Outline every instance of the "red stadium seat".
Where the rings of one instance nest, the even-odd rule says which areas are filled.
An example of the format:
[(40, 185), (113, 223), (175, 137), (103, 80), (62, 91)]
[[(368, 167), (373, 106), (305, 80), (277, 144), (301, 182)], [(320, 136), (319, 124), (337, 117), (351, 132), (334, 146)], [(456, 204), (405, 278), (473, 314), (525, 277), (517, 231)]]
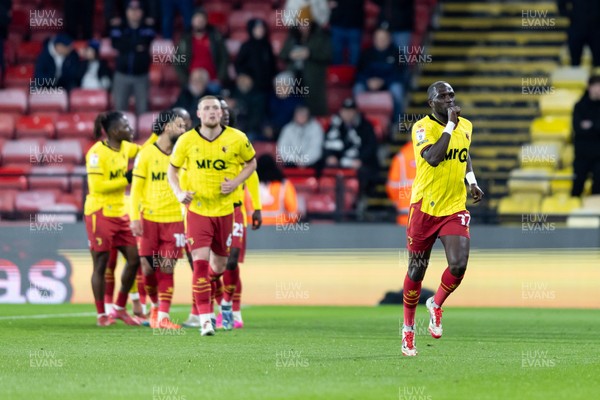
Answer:
[(57, 134), (57, 138), (61, 139), (68, 138), (93, 138), (93, 134), (94, 122), (96, 117), (96, 113), (70, 113), (68, 114), (62, 114), (57, 117), (55, 124)]
[(118, 53), (112, 46), (112, 43), (110, 38), (103, 38), (100, 42), (100, 49), (99, 54), (102, 59), (111, 60), (115, 59)]
[(107, 110), (108, 106), (108, 94), (106, 90), (100, 89), (73, 89), (70, 94), (70, 112), (101, 112)]
[(4, 83), (7, 88), (16, 87), (29, 88), (34, 75), (34, 64), (24, 64), (16, 66), (11, 66), (6, 68), (6, 73)]
[[(17, 190), (6, 189), (1, 185), (2, 190), (0, 190), (0, 212), (5, 212), (9, 213), (14, 212), (15, 208), (15, 201), (17, 193)], [(1, 178), (0, 179), (0, 186), (1, 184)]]
[(14, 114), (8, 114), (2, 113), (0, 116), (0, 138), (4, 138), (11, 139), (14, 137), (15, 125), (15, 120), (16, 118)]
[(162, 81), (163, 85), (168, 87), (171, 86), (177, 87), (180, 86), (179, 78), (175, 69), (172, 65), (165, 65), (162, 71)]
[(334, 197), (330, 194), (313, 194), (308, 196), (307, 197), (307, 211), (310, 213), (331, 213), (335, 211), (336, 207)]
[(27, 190), (27, 177), (23, 174), (27, 174), (28, 168), (20, 167), (4, 166), (6, 167), (0, 167), (0, 192), (10, 189), (23, 190)]
[(268, 142), (256, 142), (252, 144), (254, 148), (256, 153), (256, 158), (258, 158), (264, 154), (268, 154), (271, 155), (275, 160), (276, 156), (276, 143)]
[(31, 41), (27, 42), (22, 42), (18, 45), (17, 50), (17, 58), (19, 64), (30, 63), (35, 63), (38, 56), (41, 52), (43, 43), (39, 41)]
[(315, 117), (321, 126), (324, 132), (328, 132), (327, 131), (329, 128), (331, 122), (331, 118), (328, 116), (317, 116), (319, 117)]
[(327, 76), (326, 81), (328, 86), (333, 87), (351, 87), (354, 83), (355, 79), (356, 69), (353, 65), (333, 65), (328, 67), (327, 68)]
[[(214, 11), (207, 11), (208, 15), (208, 23), (216, 28), (221, 34), (226, 35), (228, 32), (228, 15), (231, 9), (225, 11), (220, 11), (216, 10)], [(220, 3), (212, 3), (212, 5), (217, 5)], [(210, 3), (206, 5), (207, 7)]]
[(274, 55), (277, 57), (281, 51), (282, 48), (287, 38), (288, 34), (286, 31), (276, 31), (271, 33), (270, 37), (270, 41), (273, 49)]
[(393, 102), (391, 94), (387, 91), (379, 91), (375, 92), (363, 92), (356, 96), (356, 103), (359, 110), (366, 114), (376, 113), (380, 114), (383, 113), (391, 117), (393, 110)]
[(163, 69), (162, 65), (160, 65), (155, 63), (151, 63), (149, 71), (149, 75), (150, 85), (153, 86), (160, 86), (162, 82), (162, 74)]
[(331, 88), (326, 92), (327, 100), (328, 110), (330, 114), (334, 114), (338, 113), (341, 107), (344, 100), (349, 97), (352, 97), (352, 88), (344, 88), (338, 87), (340, 88)]
[(349, 168), (327, 168), (323, 169), (323, 175), (326, 176), (336, 176), (340, 175), (346, 178), (351, 177), (356, 177), (357, 173), (356, 170)]
[(46, 141), (44, 146), (49, 154), (54, 157), (48, 157), (45, 163), (54, 165), (75, 164), (80, 164), (83, 160), (83, 154), (81, 145), (78, 139), (66, 139), (64, 140), (50, 140)]
[(336, 185), (336, 178), (333, 176), (322, 176), (319, 180), (319, 191), (322, 193), (335, 193)]
[(305, 178), (312, 177), (316, 175), (316, 173), (315, 169), (311, 168), (284, 168), (284, 176), (285, 176), (289, 178), (293, 178), (297, 177), (300, 178)]
[(365, 116), (369, 122), (373, 125), (374, 131), (378, 141), (380, 142), (384, 142), (387, 134), (389, 125), (390, 119), (388, 115), (380, 114), (366, 114)]
[(150, 109), (158, 111), (171, 108), (171, 107), (176, 101), (180, 91), (179, 87), (164, 88), (156, 87), (150, 87), (149, 92)]
[(244, 2), (242, 5), (242, 10), (247, 11), (260, 13), (262, 15), (261, 19), (266, 19), (270, 13), (272, 9), (272, 4), (269, 2), (261, 2), (256, 0), (252, 2)]
[(83, 202), (80, 194), (66, 193), (60, 193), (57, 199), (57, 204), (67, 204), (71, 205), (75, 207), (77, 211), (81, 211), (82, 209)]
[(239, 31), (246, 31), (247, 21), (253, 18), (258, 18), (267, 19), (269, 15), (261, 11), (253, 10), (243, 10), (235, 10), (229, 14), (229, 24), (230, 32)]
[(16, 137), (19, 139), (29, 137), (39, 137), (52, 138), (55, 134), (55, 129), (53, 119), (48, 116), (21, 116), (16, 123)]
[(8, 89), (0, 90), (0, 112), (7, 113), (18, 113), (23, 114), (27, 112), (28, 102), (27, 90), (12, 88), (14, 89)]
[[(36, 175), (42, 175), (40, 176), (29, 176), (29, 190), (58, 189), (62, 191), (67, 191), (69, 187), (69, 177), (65, 175), (70, 172), (70, 168), (67, 166), (40, 166), (31, 168), (31, 174)], [(64, 176), (56, 176), (61, 174)]]
[(154, 121), (157, 117), (159, 113), (153, 112), (149, 112), (143, 114), (139, 116), (138, 120), (137, 129), (137, 133), (136, 137), (141, 140), (144, 141), (151, 136), (152, 132), (152, 126)]
[(312, 194), (317, 192), (318, 188), (318, 183), (316, 177), (287, 177), (291, 181), (297, 192), (301, 193)]
[(38, 211), (45, 207), (50, 206), (56, 203), (57, 196), (56, 192), (52, 191), (29, 191), (27, 192), (21, 192), (17, 193), (15, 201), (15, 207), (17, 211), (28, 212), (34, 211)]
[(16, 7), (15, 3), (11, 12), (11, 19), (9, 27), (9, 32), (17, 32), (23, 35), (29, 33), (30, 26), (29, 21), (29, 10), (24, 9)]
[(68, 108), (68, 99), (66, 91), (61, 88), (54, 90), (51, 93), (48, 89), (42, 88), (37, 89), (31, 89), (35, 91), (29, 94), (29, 109), (30, 113), (39, 112), (65, 112)]
[(14, 163), (15, 164), (35, 164), (40, 157), (40, 154), (43, 150), (44, 141), (40, 139), (26, 139), (22, 140), (17, 140), (7, 141), (2, 148), (2, 159), (3, 165)]

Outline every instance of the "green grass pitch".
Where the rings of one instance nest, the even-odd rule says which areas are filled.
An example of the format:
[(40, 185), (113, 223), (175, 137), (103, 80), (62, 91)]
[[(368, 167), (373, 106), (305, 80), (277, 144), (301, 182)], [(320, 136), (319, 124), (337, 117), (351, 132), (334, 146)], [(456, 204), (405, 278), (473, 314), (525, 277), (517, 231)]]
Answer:
[[(219, 332), (213, 337), (201, 337), (197, 331), (188, 329), (179, 333), (124, 326), (120, 321), (116, 327), (96, 328), (92, 305), (35, 306), (31, 305), (0, 305), (0, 399), (114, 399), (181, 400), (204, 399), (408, 399), (422, 400), (462, 399), (592, 399), (600, 393), (600, 314), (595, 310), (446, 308), (444, 315), (444, 338), (436, 340), (426, 333), (426, 309), (420, 306), (417, 315), (417, 358), (401, 357), (399, 332), (401, 307), (250, 307), (244, 310), (245, 329), (232, 332)], [(187, 317), (187, 307), (176, 306), (171, 315), (176, 322)], [(57, 314), (49, 318), (40, 315)]]

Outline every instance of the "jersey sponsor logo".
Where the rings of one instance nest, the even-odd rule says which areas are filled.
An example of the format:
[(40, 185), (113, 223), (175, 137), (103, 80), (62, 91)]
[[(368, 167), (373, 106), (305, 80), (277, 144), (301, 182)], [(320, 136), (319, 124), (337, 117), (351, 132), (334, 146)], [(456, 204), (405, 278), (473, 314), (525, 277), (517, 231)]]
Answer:
[(226, 162), (224, 160), (218, 159), (216, 160), (205, 159), (201, 160), (196, 160), (196, 162), (198, 169), (208, 169), (212, 168), (218, 171), (219, 171), (223, 170), (227, 168)]
[(126, 170), (116, 170), (114, 171), (110, 171), (109, 178), (111, 180), (116, 179), (120, 177), (125, 177)]
[(467, 160), (468, 154), (468, 150), (465, 148), (460, 149), (456, 148), (452, 148), (454, 149), (449, 149), (445, 156), (444, 160), (452, 160), (457, 159), (457, 157), (460, 162), (466, 162)]
[(89, 163), (90, 167), (97, 167), (99, 164), (99, 155), (95, 153), (90, 155)]
[(425, 129), (423, 128), (421, 128), (416, 131), (416, 138), (418, 142), (421, 142), (425, 140)]
[(151, 180), (154, 181), (162, 181), (166, 179), (166, 172), (152, 172), (151, 175)]

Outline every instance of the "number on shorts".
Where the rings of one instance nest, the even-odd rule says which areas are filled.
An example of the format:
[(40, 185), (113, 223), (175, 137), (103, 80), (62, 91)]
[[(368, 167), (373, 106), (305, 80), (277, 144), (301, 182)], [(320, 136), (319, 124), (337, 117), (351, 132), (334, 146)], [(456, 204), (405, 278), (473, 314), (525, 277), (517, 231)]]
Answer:
[(244, 228), (242, 223), (234, 223), (233, 230), (233, 236), (238, 237), (243, 237), (243, 230)]
[(226, 243), (227, 247), (231, 247), (232, 241), (232, 234), (229, 234), (228, 239), (227, 237), (227, 241)]
[(185, 247), (186, 242), (185, 235), (186, 234), (180, 233), (176, 233), (172, 235), (175, 237), (176, 245), (176, 247)]
[(470, 220), (470, 214), (468, 213), (464, 213), (466, 214), (457, 214), (461, 219), (461, 225), (465, 226), (469, 226)]

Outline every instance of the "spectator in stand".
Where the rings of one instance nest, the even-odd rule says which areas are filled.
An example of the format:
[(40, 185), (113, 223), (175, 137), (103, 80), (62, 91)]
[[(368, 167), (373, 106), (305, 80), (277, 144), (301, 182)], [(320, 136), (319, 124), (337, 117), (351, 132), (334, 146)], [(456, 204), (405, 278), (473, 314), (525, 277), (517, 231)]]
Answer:
[[(333, 56), (332, 65), (350, 64), (356, 66), (359, 61), (362, 32), (365, 19), (365, 14), (364, 10), (365, 4), (365, 0), (338, 0), (329, 2), (332, 7), (330, 22), (330, 27), (333, 52)], [(346, 50), (348, 54), (348, 59), (344, 58)]]
[(173, 31), (173, 25), (175, 18), (175, 8), (177, 8), (182, 16), (185, 32), (189, 32), (191, 24), (191, 20), (194, 7), (194, 0), (160, 0), (161, 4), (162, 20), (161, 25), (163, 39), (172, 39)]
[(574, 134), (573, 140), (575, 155), (573, 166), (575, 176), (572, 189), (572, 196), (581, 196), (584, 186), (590, 172), (593, 176), (592, 195), (600, 194), (600, 75), (597, 74), (590, 77), (587, 90), (580, 101), (575, 105), (572, 118)]
[(118, 51), (112, 91), (112, 95), (116, 110), (129, 110), (129, 97), (133, 93), (135, 100), (135, 111), (139, 115), (147, 111), (148, 107), (149, 70), (151, 60), (150, 51), (151, 43), (155, 36), (155, 31), (143, 23), (143, 12), (140, 2), (136, 0), (132, 0), (128, 4), (126, 11), (126, 22), (119, 27), (114, 27), (111, 31), (112, 46)]
[(600, 67), (600, 33), (598, 29), (600, 25), (600, 2), (596, 1), (582, 0), (558, 0), (559, 14), (570, 18), (570, 25), (568, 29), (568, 44), (572, 66), (580, 66), (584, 46), (587, 44), (590, 48), (592, 54), (594, 67)]
[(324, 27), (328, 24), (330, 16), (330, 9), (327, 0), (287, 0), (285, 6), (283, 14), (283, 25), (290, 27), (302, 25), (309, 21), (315, 23), (321, 27)]
[(209, 76), (206, 70), (199, 68), (192, 71), (189, 76), (188, 85), (182, 89), (178, 98), (171, 108), (180, 107), (188, 111), (192, 119), (192, 125), (196, 126), (200, 123), (197, 114), (199, 99), (206, 95), (213, 95), (215, 94), (208, 89)]
[(210, 80), (209, 87), (212, 92), (218, 93), (222, 86), (226, 86), (228, 79), (228, 55), (223, 37), (215, 28), (208, 24), (207, 12), (200, 8), (193, 13), (191, 24), (191, 33), (186, 33), (181, 39), (177, 48), (177, 55), (182, 55), (181, 59), (185, 61), (175, 65), (176, 70), (182, 84), (187, 81), (190, 71), (199, 68), (205, 69), (209, 74)]
[(410, 44), (411, 36), (414, 27), (415, 9), (414, 0), (373, 0), (376, 4), (380, 6), (379, 25), (385, 28), (391, 32), (393, 41), (396, 47), (404, 53), (407, 48)]
[(305, 96), (312, 115), (323, 116), (327, 114), (326, 89), (326, 70), (331, 58), (331, 41), (329, 35), (316, 24), (311, 23), (307, 25), (300, 25), (296, 27), (291, 27), (287, 38), (280, 53), (280, 58), (286, 62), (288, 70), (292, 70), (298, 80), (295, 85), (296, 95)]
[(379, 164), (377, 156), (377, 144), (373, 127), (357, 109), (355, 102), (352, 98), (346, 98), (338, 115), (332, 117), (331, 124), (325, 136), (324, 149), (325, 167), (338, 168), (348, 168), (356, 170), (360, 188), (359, 193), (364, 196), (368, 194), (376, 180), (379, 168)]
[(236, 79), (236, 85), (232, 92), (232, 97), (235, 102), (235, 110), (237, 117), (236, 128), (246, 133), (246, 134), (251, 141), (257, 139), (261, 134), (262, 124), (266, 115), (266, 101), (267, 97), (264, 93), (260, 92), (254, 88), (254, 84), (252, 79), (249, 75), (243, 74), (239, 74)]
[(277, 139), (283, 127), (293, 119), (294, 112), (298, 105), (305, 104), (303, 97), (293, 95), (294, 88), (293, 84), (294, 78), (294, 74), (289, 71), (283, 71), (276, 76), (274, 80), (275, 89), (275, 93), (271, 95), (269, 102), (268, 113), (268, 125), (265, 129), (264, 134), (264, 139), (273, 141)]
[(106, 61), (99, 58), (100, 43), (96, 40), (90, 40), (87, 47), (83, 50), (81, 66), (82, 71), (81, 88), (86, 89), (103, 89), (108, 90), (111, 85), (112, 73)]
[(41, 52), (36, 60), (33, 85), (37, 87), (62, 88), (69, 90), (73, 88), (78, 87), (81, 79), (81, 66), (79, 57), (72, 45), (72, 40), (67, 34), (59, 34), (54, 37), (46, 39)]
[[(279, 225), (299, 222), (299, 216), (297, 193), (292, 183), (286, 179), (283, 172), (277, 164), (274, 158), (268, 154), (264, 154), (258, 158), (256, 171), (260, 180), (259, 192), (262, 205), (262, 225)], [(252, 201), (245, 201), (248, 217), (253, 214)]]
[(277, 162), (282, 162), (286, 166), (290, 166), (314, 168), (320, 169), (319, 167), (322, 157), (324, 134), (322, 127), (317, 120), (311, 117), (308, 107), (304, 105), (298, 105), (295, 110), (293, 120), (282, 128), (281, 134), (277, 143)]
[(357, 70), (356, 82), (353, 90), (355, 96), (366, 91), (389, 91), (392, 95), (394, 106), (394, 121), (398, 120), (403, 108), (402, 105), (404, 90), (402, 82), (403, 72), (404, 67), (399, 64), (399, 56), (398, 49), (391, 41), (390, 33), (386, 29), (378, 28), (374, 33), (373, 46), (364, 51), (360, 58)]
[(11, 21), (11, 16), (12, 0), (0, 0), (0, 75), (0, 86), (4, 84), (5, 67), (4, 50), (4, 42), (8, 36), (8, 27)]
[(92, 39), (93, 27), (93, 17), (95, 10), (94, 4), (96, 0), (64, 0), (64, 29), (67, 34), (77, 41), (79, 39), (88, 40)]
[[(130, 0), (104, 0), (104, 12), (105, 24), (110, 34), (110, 28), (121, 26), (126, 18), (126, 9)], [(160, 15), (160, 0), (142, 0), (139, 2), (145, 17), (144, 21), (145, 25), (149, 26), (155, 29)]]
[(273, 78), (276, 73), (276, 61), (269, 38), (267, 27), (265, 21), (261, 19), (250, 19), (247, 24), (247, 30), (249, 35), (249, 39), (243, 43), (236, 57), (235, 66), (237, 74), (245, 74), (251, 77), (254, 83), (254, 88), (260, 92), (267, 96), (273, 91)]

